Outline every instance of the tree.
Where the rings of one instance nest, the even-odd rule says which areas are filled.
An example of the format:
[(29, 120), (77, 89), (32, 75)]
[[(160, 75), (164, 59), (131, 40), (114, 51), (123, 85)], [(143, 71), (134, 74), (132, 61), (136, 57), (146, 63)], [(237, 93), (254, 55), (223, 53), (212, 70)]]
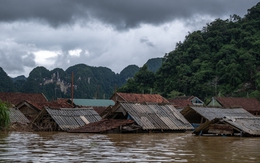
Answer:
[(9, 126), (10, 122), (9, 111), (8, 105), (9, 106), (7, 103), (0, 101), (0, 130), (3, 129), (4, 129)]
[(132, 79), (128, 79), (127, 83), (122, 87), (118, 89), (119, 92), (136, 93), (150, 93), (154, 86), (155, 76), (156, 75), (152, 72), (148, 70), (148, 66), (145, 64), (134, 76)]

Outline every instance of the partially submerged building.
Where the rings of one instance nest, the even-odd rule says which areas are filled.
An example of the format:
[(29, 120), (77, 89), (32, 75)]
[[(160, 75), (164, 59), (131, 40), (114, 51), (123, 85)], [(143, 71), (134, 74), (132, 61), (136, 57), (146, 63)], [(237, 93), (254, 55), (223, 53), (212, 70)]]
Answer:
[(173, 105), (174, 105), (174, 107), (180, 111), (186, 107), (189, 106), (203, 106), (204, 104), (204, 102), (202, 100), (195, 96), (181, 96), (177, 97), (168, 99), (169, 102)]
[(16, 105), (21, 102), (26, 100), (36, 102), (34, 103), (41, 102), (46, 102), (48, 101), (46, 97), (45, 98), (44, 94), (40, 93), (29, 93), (13, 92), (0, 92), (0, 100), (5, 101), (3, 102), (7, 102), (15, 106)]
[(232, 97), (214, 97), (208, 104), (208, 106), (218, 107), (227, 108), (243, 108), (252, 114), (258, 116), (260, 116), (260, 101), (254, 98), (250, 98)]
[(227, 117), (229, 116), (221, 118), (216, 118), (201, 125), (197, 128), (195, 129), (193, 133), (197, 135), (228, 135), (247, 136), (260, 136), (260, 117)]
[(118, 133), (131, 132), (135, 131), (140, 128), (139, 126), (135, 125), (136, 126), (134, 129), (134, 120), (128, 119), (102, 119), (102, 120), (88, 124), (84, 126), (74, 129), (68, 131), (68, 132), (75, 133)]
[(111, 98), (115, 103), (115, 105), (110, 105), (105, 111), (100, 114), (103, 120), (99, 122), (93, 123), (87, 125), (71, 131), (72, 132), (104, 132), (108, 133), (113, 132), (168, 132), (183, 132), (194, 129), (191, 125), (167, 100), (158, 94), (146, 94), (124, 93), (115, 93)]
[(15, 108), (9, 108), (10, 124), (10, 128), (9, 128), (10, 130), (19, 131), (27, 131), (31, 130), (29, 128), (29, 124), (30, 122), (19, 109)]
[(9, 108), (10, 113), (9, 111), (9, 113), (11, 125), (13, 123), (27, 124), (31, 123), (30, 122), (20, 110), (16, 108)]
[(32, 124), (32, 128), (37, 131), (68, 131), (85, 125), (90, 123), (99, 121), (102, 119), (98, 114), (93, 108), (56, 108), (56, 109), (45, 107), (40, 113), (33, 121)]
[[(195, 129), (193, 133), (197, 135), (205, 135), (209, 134), (214, 135), (236, 135), (240, 134), (245, 135), (249, 135), (255, 133), (255, 135), (257, 135), (259, 128), (259, 122), (254, 115), (250, 114), (249, 112), (242, 108), (226, 109), (221, 108), (201, 107), (193, 107), (189, 106), (187, 107), (181, 111), (181, 113), (195, 128)], [(252, 130), (251, 134), (247, 132), (252, 129)]]
[(55, 108), (73, 108), (73, 105), (71, 105), (65, 101), (57, 100), (49, 102), (48, 101), (44, 102), (40, 101), (41, 102), (35, 101), (24, 100), (17, 104), (16, 103), (16, 108), (22, 112), (29, 120), (30, 121), (32, 121), (41, 111), (42, 110), (46, 107)]
[(216, 118), (222, 118), (227, 116), (238, 117), (255, 117), (243, 108), (224, 109), (223, 108), (211, 107), (204, 107), (188, 106), (180, 112), (191, 124), (197, 126), (204, 123), (208, 121), (210, 121)]
[[(118, 102), (116, 105), (110, 108), (108, 113), (106, 114), (105, 118), (112, 119), (130, 119), (134, 120), (137, 125), (140, 126), (143, 131), (152, 131), (156, 132), (157, 131), (161, 132), (166, 131), (183, 131), (192, 130), (193, 128), (189, 122), (170, 104), (166, 104), (146, 103), (142, 103), (122, 102)], [(129, 130), (133, 130), (136, 128), (132, 128)]]
[(222, 118), (227, 116), (238, 117), (254, 117), (254, 116), (244, 109), (242, 108), (226, 109), (214, 107), (204, 107), (188, 106), (180, 112), (194, 127), (197, 127), (199, 125), (212, 120), (216, 118)]

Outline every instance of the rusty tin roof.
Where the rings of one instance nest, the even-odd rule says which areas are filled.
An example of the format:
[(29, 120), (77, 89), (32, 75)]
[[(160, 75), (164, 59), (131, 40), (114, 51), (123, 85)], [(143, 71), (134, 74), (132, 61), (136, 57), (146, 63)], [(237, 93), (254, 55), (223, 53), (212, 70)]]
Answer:
[(35, 102), (46, 102), (48, 101), (46, 97), (45, 98), (44, 94), (40, 93), (28, 93), (12, 92), (0, 92), (0, 99), (3, 101), (8, 102), (14, 105), (16, 105), (21, 102), (25, 100), (27, 100)]
[(118, 100), (121, 101), (127, 102), (144, 103), (169, 103), (169, 101), (160, 95), (158, 94), (144, 94), (128, 93), (116, 93), (110, 98), (113, 99), (116, 103)]
[(256, 100), (258, 99), (252, 98), (246, 98), (230, 97), (216, 97), (215, 99), (225, 108), (230, 108), (241, 107), (248, 111), (260, 111), (260, 101)]
[(49, 101), (44, 102), (40, 102), (27, 100), (25, 100), (21, 102), (16, 105), (17, 108), (19, 108), (25, 105), (36, 109), (39, 111), (43, 109), (45, 108), (43, 107), (58, 108), (73, 108), (73, 105), (70, 104), (65, 101), (61, 100), (57, 100), (48, 102)]

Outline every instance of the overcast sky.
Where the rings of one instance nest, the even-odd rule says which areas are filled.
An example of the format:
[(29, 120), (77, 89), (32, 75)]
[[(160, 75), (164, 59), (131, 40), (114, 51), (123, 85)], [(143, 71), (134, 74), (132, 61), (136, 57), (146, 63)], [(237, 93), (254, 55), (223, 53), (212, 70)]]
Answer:
[(65, 70), (69, 67), (81, 63), (96, 67), (100, 66), (107, 67), (116, 73), (120, 73), (122, 69), (131, 64), (134, 64), (140, 67), (150, 58), (163, 57), (164, 54), (174, 50), (176, 42), (183, 41), (188, 32), (196, 30), (201, 30), (206, 24), (218, 18), (224, 19), (228, 19), (230, 15), (236, 14), (242, 17), (247, 13), (247, 10), (257, 4), (258, 0), (0, 0), (0, 65), (9, 76), (14, 77), (24, 74), (27, 78), (32, 69), (38, 66), (43, 66), (50, 70), (57, 68), (61, 68)]

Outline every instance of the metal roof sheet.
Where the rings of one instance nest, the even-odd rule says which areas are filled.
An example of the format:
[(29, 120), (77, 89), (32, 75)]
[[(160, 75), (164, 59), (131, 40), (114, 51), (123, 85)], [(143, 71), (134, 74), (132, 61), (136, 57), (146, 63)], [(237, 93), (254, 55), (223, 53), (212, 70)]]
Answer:
[(113, 105), (116, 103), (112, 100), (98, 99), (73, 99), (73, 103), (78, 106), (94, 106), (92, 107), (97, 106), (108, 106)]
[(101, 120), (101, 118), (96, 111), (93, 110), (93, 108), (70, 108), (54, 109), (46, 108), (46, 110), (49, 114), (52, 117), (62, 130), (66, 130), (65, 131), (76, 128), (86, 125), (86, 124), (82, 118), (80, 117), (82, 116), (89, 122), (96, 122), (100, 120)]
[(105, 119), (89, 124), (88, 124), (84, 126), (74, 129), (73, 129), (68, 132), (75, 132), (92, 133), (97, 133), (104, 132), (115, 129), (121, 126), (132, 124), (134, 123), (134, 121), (129, 119)]
[(190, 106), (188, 107), (187, 107), (183, 110), (180, 112), (183, 113), (185, 116), (185, 112), (187, 112), (191, 109), (195, 111), (199, 114), (205, 118), (210, 121), (216, 118), (222, 118), (226, 116), (244, 117), (255, 117), (243, 108), (225, 109), (219, 108), (201, 107), (196, 107)]
[(15, 108), (9, 108), (10, 112), (9, 117), (10, 115), (10, 122), (13, 123), (17, 122), (22, 124), (26, 124), (30, 123), (30, 122), (21, 111)]
[(222, 119), (225, 122), (239, 129), (245, 133), (247, 133), (251, 135), (256, 135), (260, 136), (260, 117), (246, 117), (248, 118), (242, 117), (226, 117)]
[(260, 136), (260, 117), (236, 117), (228, 116), (230, 117), (216, 118), (210, 121), (206, 122), (195, 129), (193, 133), (198, 134), (199, 134), (203, 131), (207, 131), (207, 130), (211, 124), (215, 124), (221, 122), (221, 123), (225, 123), (230, 125), (235, 129), (248, 135), (255, 136)]
[(130, 103), (126, 103), (122, 102), (121, 105), (134, 120), (139, 125), (145, 130), (157, 129), (174, 130), (189, 130), (193, 129), (192, 125), (171, 105), (146, 104)]

